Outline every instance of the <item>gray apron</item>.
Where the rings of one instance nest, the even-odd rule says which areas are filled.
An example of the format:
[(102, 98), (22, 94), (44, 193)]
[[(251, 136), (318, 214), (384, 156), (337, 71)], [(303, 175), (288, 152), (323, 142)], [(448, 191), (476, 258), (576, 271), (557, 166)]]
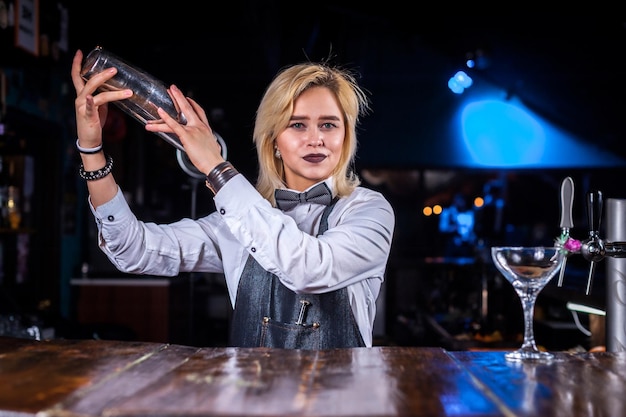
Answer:
[[(297, 294), (285, 287), (275, 275), (263, 269), (252, 256), (249, 256), (241, 276), (231, 323), (230, 345), (240, 347), (263, 347), (301, 349), (321, 349), (361, 347), (365, 345), (351, 308), (347, 288), (342, 288), (325, 294)], [(336, 202), (336, 198), (325, 210), (320, 221), (319, 236), (328, 229), (328, 217)]]

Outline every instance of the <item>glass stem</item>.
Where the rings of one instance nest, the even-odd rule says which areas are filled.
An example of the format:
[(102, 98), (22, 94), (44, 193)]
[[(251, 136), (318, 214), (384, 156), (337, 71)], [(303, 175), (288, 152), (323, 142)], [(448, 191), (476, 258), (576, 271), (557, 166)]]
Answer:
[(521, 349), (531, 351), (538, 351), (534, 337), (534, 310), (538, 292), (536, 289), (528, 288), (524, 294), (520, 293), (520, 297), (522, 304), (524, 319), (524, 340)]

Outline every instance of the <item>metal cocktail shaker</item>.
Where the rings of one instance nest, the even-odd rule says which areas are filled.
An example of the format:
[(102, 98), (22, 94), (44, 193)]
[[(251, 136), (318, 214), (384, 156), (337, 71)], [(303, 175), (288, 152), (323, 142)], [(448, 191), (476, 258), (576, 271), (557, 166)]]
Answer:
[[(167, 86), (161, 81), (142, 70), (129, 64), (114, 54), (105, 50), (98, 45), (85, 57), (81, 71), (81, 75), (84, 80), (88, 80), (94, 75), (112, 67), (117, 68), (117, 74), (100, 87), (98, 91), (114, 91), (126, 89), (133, 90), (134, 95), (127, 99), (113, 102), (126, 113), (145, 125), (149, 121), (160, 120), (156, 109), (160, 107), (181, 123), (186, 123), (185, 117), (176, 107), (167, 90)], [(184, 148), (176, 135), (159, 132), (154, 132), (159, 136), (184, 153)]]
[[(132, 89), (134, 94), (130, 98), (113, 102), (118, 107), (138, 121), (145, 125), (148, 121), (161, 120), (156, 110), (160, 107), (182, 124), (186, 124), (186, 119), (176, 106), (168, 92), (165, 84), (153, 76), (138, 68), (131, 65), (121, 58), (97, 45), (84, 59), (81, 71), (82, 78), (87, 81), (94, 75), (112, 67), (117, 68), (117, 74), (101, 86), (98, 91), (116, 91), (126, 89)], [(153, 132), (176, 148), (177, 148), (177, 159), (180, 166), (187, 174), (196, 179), (205, 179), (204, 174), (198, 171), (189, 159), (178, 137), (173, 134), (161, 132)], [(221, 147), (222, 158), (227, 159), (227, 148), (223, 139), (217, 132), (212, 131)]]

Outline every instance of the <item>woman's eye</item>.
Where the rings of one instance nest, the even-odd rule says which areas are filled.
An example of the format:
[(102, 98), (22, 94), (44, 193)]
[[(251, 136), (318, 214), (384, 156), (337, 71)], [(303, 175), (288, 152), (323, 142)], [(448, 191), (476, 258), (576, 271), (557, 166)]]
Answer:
[(291, 125), (292, 128), (300, 129), (304, 127), (304, 125), (300, 122), (296, 122), (292, 124)]
[(325, 129), (330, 129), (336, 126), (332, 123), (328, 122), (323, 124), (322, 125), (321, 127)]

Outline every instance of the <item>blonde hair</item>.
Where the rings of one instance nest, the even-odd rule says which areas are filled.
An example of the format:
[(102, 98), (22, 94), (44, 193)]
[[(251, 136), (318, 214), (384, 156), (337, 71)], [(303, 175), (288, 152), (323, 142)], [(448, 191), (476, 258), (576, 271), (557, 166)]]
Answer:
[(266, 90), (257, 110), (253, 136), (253, 141), (256, 147), (259, 165), (259, 171), (256, 185), (256, 189), (275, 206), (274, 189), (285, 187), (283, 161), (274, 156), (274, 144), (277, 137), (287, 126), (292, 115), (296, 99), (307, 89), (313, 87), (324, 87), (329, 89), (335, 96), (343, 113), (345, 128), (345, 136), (341, 156), (338, 164), (331, 174), (334, 179), (334, 193), (340, 197), (349, 195), (360, 183), (360, 179), (353, 169), (357, 146), (356, 128), (360, 117), (369, 112), (369, 103), (365, 91), (358, 86), (355, 76), (347, 70), (324, 63), (303, 63), (287, 67), (278, 73)]

